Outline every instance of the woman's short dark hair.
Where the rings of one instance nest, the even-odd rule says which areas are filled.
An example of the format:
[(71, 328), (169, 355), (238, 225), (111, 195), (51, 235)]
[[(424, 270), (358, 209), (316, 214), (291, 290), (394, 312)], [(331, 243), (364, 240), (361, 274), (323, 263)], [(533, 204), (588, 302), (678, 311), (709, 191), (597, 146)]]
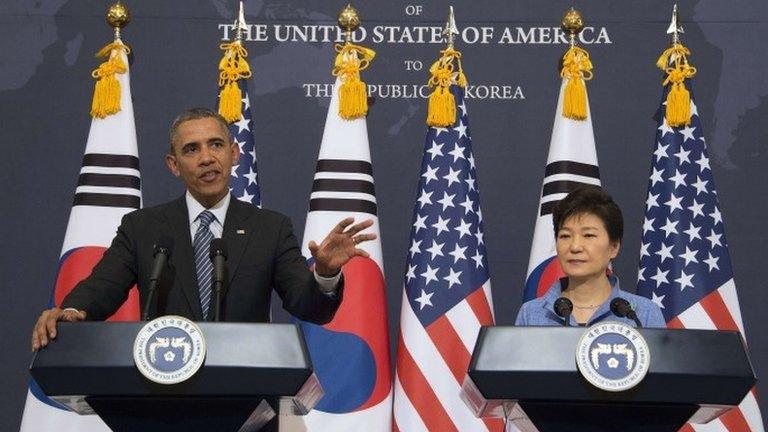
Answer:
[(553, 217), (554, 233), (556, 237), (566, 220), (571, 217), (586, 214), (591, 214), (596, 216), (602, 220), (611, 241), (620, 242), (623, 236), (623, 218), (621, 210), (608, 193), (598, 186), (583, 186), (571, 192), (553, 208), (552, 217)]

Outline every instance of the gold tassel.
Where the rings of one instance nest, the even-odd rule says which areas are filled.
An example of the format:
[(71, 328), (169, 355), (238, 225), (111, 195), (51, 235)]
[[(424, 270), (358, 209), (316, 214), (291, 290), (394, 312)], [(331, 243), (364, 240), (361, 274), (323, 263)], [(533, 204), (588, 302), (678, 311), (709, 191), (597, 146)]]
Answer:
[(108, 57), (108, 59), (92, 72), (92, 77), (96, 80), (90, 115), (95, 118), (104, 118), (109, 115), (119, 112), (121, 108), (121, 86), (115, 74), (122, 74), (126, 72), (127, 68), (122, 56), (124, 52), (126, 56), (131, 50), (118, 39), (102, 48), (96, 55), (97, 58)]
[(219, 112), (226, 121), (231, 123), (239, 120), (241, 116), (242, 101), (243, 97), (238, 84), (238, 80), (251, 77), (251, 73), (249, 65), (247, 61), (247, 52), (239, 40), (229, 43), (221, 44), (220, 48), (225, 52), (219, 64), (219, 87), (221, 88), (219, 104)]
[(567, 118), (578, 120), (585, 120), (587, 117), (587, 94), (585, 81), (591, 80), (593, 76), (592, 70), (593, 66), (589, 58), (589, 54), (583, 49), (572, 45), (563, 57), (563, 66), (561, 72), (561, 77), (567, 79), (564, 95), (562, 115)]
[[(450, 86), (454, 84), (463, 88), (467, 86), (467, 80), (461, 64), (461, 53), (450, 47), (445, 50), (441, 51), (441, 57), (431, 66), (430, 70), (431, 76), (427, 84), (434, 89), (429, 98), (428, 104), (427, 125), (434, 127), (448, 127), (453, 125), (456, 120), (456, 106), (455, 99), (450, 90)], [(456, 66), (454, 66), (454, 58), (456, 61)], [(453, 71), (457, 67), (458, 71)]]
[(671, 127), (689, 126), (691, 118), (690, 94), (685, 85), (684, 80), (694, 76), (696, 72), (696, 68), (689, 65), (687, 58), (690, 54), (690, 50), (681, 44), (677, 43), (665, 50), (659, 58), (655, 65), (666, 72), (667, 76), (663, 84), (664, 86), (671, 85), (667, 95), (665, 116), (667, 124)]
[(367, 48), (349, 43), (342, 45), (336, 45), (337, 54), (332, 74), (341, 80), (341, 85), (339, 89), (339, 115), (343, 118), (349, 120), (365, 116), (368, 112), (367, 93), (366, 85), (360, 78), (360, 72), (368, 67), (375, 56), (375, 52)]

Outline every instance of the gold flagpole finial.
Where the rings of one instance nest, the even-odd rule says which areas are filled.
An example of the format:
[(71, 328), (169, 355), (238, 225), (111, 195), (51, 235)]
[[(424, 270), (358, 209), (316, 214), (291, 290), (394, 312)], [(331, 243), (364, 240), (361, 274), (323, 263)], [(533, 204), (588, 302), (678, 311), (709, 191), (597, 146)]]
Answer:
[(236, 41), (242, 41), (242, 36), (244, 31), (247, 31), (248, 28), (244, 16), (244, 10), (243, 3), (241, 0), (239, 3), (239, 10), (237, 18), (234, 23), (235, 37)]
[(459, 34), (456, 24), (453, 6), (449, 6), (449, 16), (442, 33), (448, 45), (448, 47), (453, 48), (455, 35)]
[(577, 35), (583, 30), (584, 26), (583, 18), (580, 12), (572, 7), (564, 15), (561, 22), (561, 28), (569, 35), (569, 39), (571, 46), (575, 46)]
[(340, 13), (338, 19), (338, 25), (345, 31), (346, 41), (348, 44), (352, 42), (352, 34), (361, 24), (359, 13), (351, 4), (347, 4)]
[(128, 9), (118, 0), (117, 2), (111, 5), (106, 14), (106, 21), (110, 26), (114, 28), (115, 36), (115, 40), (120, 40), (121, 32), (121, 28), (123, 28), (129, 24), (131, 17)]
[(581, 13), (574, 8), (570, 8), (563, 17), (561, 23), (562, 30), (568, 33), (570, 47), (563, 57), (562, 62), (561, 77), (567, 81), (564, 92), (562, 112), (563, 116), (575, 120), (585, 120), (588, 114), (586, 86), (584, 82), (592, 79), (592, 72), (593, 66), (586, 51), (576, 45), (577, 37), (584, 27), (584, 21)]
[(672, 35), (672, 44), (675, 45), (680, 43), (680, 34), (684, 34), (684, 30), (680, 22), (678, 12), (678, 8), (677, 4), (674, 4), (673, 9), (671, 21), (666, 33)]
[(433, 90), (429, 97), (426, 124), (431, 127), (449, 127), (455, 124), (457, 120), (456, 100), (454, 95), (451, 91), (451, 86), (455, 85), (462, 88), (466, 88), (467, 80), (462, 68), (461, 53), (454, 48), (455, 36), (460, 34), (456, 24), (453, 7), (449, 5), (449, 15), (443, 30), (442, 34), (447, 45), (446, 49), (440, 51), (441, 55), (430, 68), (430, 77), (427, 85)]
[(353, 32), (360, 27), (361, 21), (359, 13), (351, 4), (347, 4), (340, 12), (337, 22), (339, 27), (345, 31), (345, 44), (336, 44), (337, 53), (332, 74), (337, 77), (341, 83), (338, 89), (339, 113), (341, 118), (348, 120), (364, 117), (368, 113), (367, 88), (360, 76), (360, 72), (368, 67), (375, 56), (375, 51), (353, 43)]
[(684, 33), (679, 17), (677, 3), (673, 8), (671, 21), (666, 33), (672, 35), (672, 45), (663, 52), (657, 61), (657, 66), (666, 73), (663, 85), (669, 87), (666, 102), (665, 118), (668, 125), (672, 127), (680, 127), (689, 125), (692, 117), (690, 93), (685, 85), (685, 80), (692, 78), (696, 73), (696, 68), (689, 64), (688, 57), (691, 53), (680, 41), (680, 34)]
[(121, 111), (121, 85), (116, 75), (123, 74), (127, 71), (127, 65), (123, 59), (123, 54), (127, 56), (131, 50), (121, 41), (121, 29), (128, 25), (130, 21), (130, 14), (127, 8), (118, 0), (109, 7), (105, 17), (106, 21), (114, 30), (114, 40), (105, 46), (96, 54), (97, 58), (107, 58), (104, 62), (92, 72), (92, 77), (96, 80), (90, 115), (95, 118), (103, 118)]
[(219, 112), (226, 121), (230, 123), (237, 121), (241, 118), (242, 108), (242, 101), (245, 96), (241, 90), (238, 81), (242, 79), (250, 78), (252, 74), (247, 59), (247, 52), (242, 43), (243, 32), (248, 30), (244, 15), (243, 2), (240, 0), (238, 14), (233, 25), (235, 37), (233, 42), (220, 44), (220, 48), (225, 52), (219, 63), (219, 85), (220, 89)]

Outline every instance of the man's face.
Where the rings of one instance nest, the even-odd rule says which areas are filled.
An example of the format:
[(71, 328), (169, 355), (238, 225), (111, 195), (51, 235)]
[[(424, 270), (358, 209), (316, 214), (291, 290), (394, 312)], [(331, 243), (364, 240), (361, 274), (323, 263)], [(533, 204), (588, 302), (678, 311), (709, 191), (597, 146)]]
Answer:
[(229, 192), (229, 178), (231, 174), (231, 167), (239, 161), (239, 148), (229, 140), (229, 133), (215, 118), (203, 118), (183, 122), (179, 126), (172, 145), (173, 153), (166, 156), (167, 166), (174, 175), (182, 179), (191, 195), (206, 208), (213, 206)]

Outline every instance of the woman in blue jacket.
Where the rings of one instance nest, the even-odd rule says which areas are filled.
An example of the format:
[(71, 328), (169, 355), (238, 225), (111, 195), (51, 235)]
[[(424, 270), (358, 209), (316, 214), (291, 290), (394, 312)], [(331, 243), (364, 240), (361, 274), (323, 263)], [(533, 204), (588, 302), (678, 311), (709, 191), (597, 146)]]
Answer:
[(623, 217), (620, 209), (610, 196), (597, 186), (579, 188), (569, 194), (554, 207), (552, 215), (556, 241), (557, 258), (566, 276), (553, 284), (544, 296), (528, 301), (520, 308), (515, 325), (528, 326), (543, 326), (564, 325), (564, 319), (555, 312), (555, 300), (565, 296), (573, 305), (568, 325), (574, 326), (578, 325), (587, 326), (603, 320), (619, 321), (635, 326), (633, 319), (618, 317), (611, 312), (610, 305), (615, 298), (620, 297), (628, 301), (643, 327), (667, 327), (659, 306), (650, 300), (621, 290), (619, 279), (608, 271), (611, 260), (618, 255), (623, 234)]

